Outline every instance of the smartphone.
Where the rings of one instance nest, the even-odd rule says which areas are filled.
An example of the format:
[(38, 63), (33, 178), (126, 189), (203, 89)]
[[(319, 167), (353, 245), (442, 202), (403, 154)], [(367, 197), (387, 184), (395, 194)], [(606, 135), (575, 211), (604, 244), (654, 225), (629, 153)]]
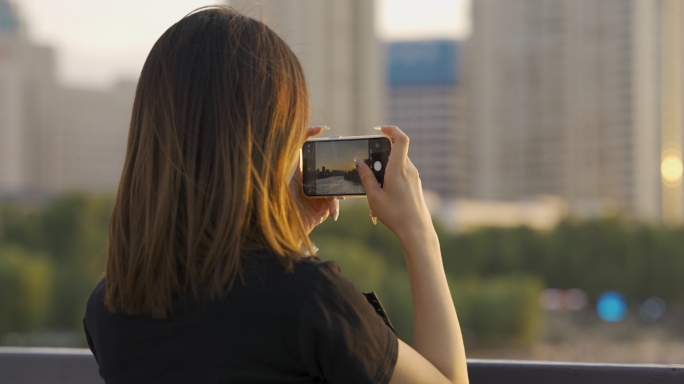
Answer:
[(323, 197), (336, 198), (365, 196), (366, 192), (363, 186), (354, 162), (354, 155), (367, 164), (373, 172), (380, 186), (383, 186), (385, 171), (391, 149), (391, 141), (385, 136), (352, 136), (348, 137), (333, 136), (325, 138), (312, 138), (305, 142), (301, 151), (301, 169), (303, 177), (303, 186), (304, 194), (309, 197)]

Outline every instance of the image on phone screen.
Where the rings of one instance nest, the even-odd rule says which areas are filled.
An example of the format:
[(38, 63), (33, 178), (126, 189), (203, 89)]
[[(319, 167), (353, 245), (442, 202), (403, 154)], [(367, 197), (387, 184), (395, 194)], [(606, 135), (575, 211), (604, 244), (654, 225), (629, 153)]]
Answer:
[(384, 180), (384, 169), (387, 163), (391, 146), (388, 138), (362, 138), (360, 139), (332, 140), (309, 141), (305, 143), (302, 149), (303, 167), (303, 176), (304, 192), (309, 196), (362, 196), (366, 194), (353, 159), (357, 157), (371, 168), (381, 186)]

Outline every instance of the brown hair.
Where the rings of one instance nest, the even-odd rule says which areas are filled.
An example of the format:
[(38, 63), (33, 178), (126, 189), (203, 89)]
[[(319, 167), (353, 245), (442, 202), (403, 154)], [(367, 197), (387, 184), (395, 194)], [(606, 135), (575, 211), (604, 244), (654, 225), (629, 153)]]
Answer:
[(144, 65), (136, 92), (123, 171), (111, 219), (105, 275), (106, 305), (111, 312), (120, 309), (129, 314), (143, 314), (162, 319), (168, 316), (175, 298), (187, 292), (207, 292), (213, 298), (227, 293), (239, 278), (246, 258), (251, 251), (267, 248), (277, 255), (288, 270), (301, 255), (301, 243), (311, 252), (311, 244), (285, 179), (304, 140), (309, 111), (307, 88), (301, 64), (286, 43), (264, 24), (229, 7), (211, 6), (196, 10), (169, 28), (154, 45)]

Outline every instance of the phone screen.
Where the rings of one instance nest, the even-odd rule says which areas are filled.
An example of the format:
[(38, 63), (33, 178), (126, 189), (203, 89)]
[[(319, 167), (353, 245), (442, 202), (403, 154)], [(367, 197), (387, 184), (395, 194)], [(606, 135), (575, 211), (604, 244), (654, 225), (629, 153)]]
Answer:
[(383, 186), (385, 169), (391, 149), (391, 144), (388, 138), (382, 137), (375, 137), (371, 138), (347, 139), (335, 139), (307, 141), (302, 148), (303, 172), (303, 186), (305, 194), (309, 196), (362, 196), (366, 194), (354, 162), (354, 156), (356, 156), (371, 168), (380, 185)]

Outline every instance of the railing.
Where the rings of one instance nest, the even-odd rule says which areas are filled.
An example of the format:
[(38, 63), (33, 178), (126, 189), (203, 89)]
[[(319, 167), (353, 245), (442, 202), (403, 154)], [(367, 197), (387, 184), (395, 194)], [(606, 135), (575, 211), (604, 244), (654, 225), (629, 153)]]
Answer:
[(470, 383), (475, 384), (485, 383), (489, 384), (502, 383), (516, 384), (520, 383), (539, 384), (573, 384), (577, 383), (590, 384), (627, 384), (684, 383), (684, 365), (656, 365), (602, 364), (532, 361), (496, 360), (488, 360), (468, 359), (468, 366)]
[(54, 348), (24, 348), (0, 347), (0, 383), (11, 384), (100, 384), (105, 382), (99, 377), (97, 364), (90, 350), (86, 349)]
[[(684, 365), (633, 365), (611, 364), (563, 363), (533, 361), (487, 360), (469, 359), (468, 363), (469, 377), (472, 384), (522, 383), (531, 384), (573, 384), (577, 383), (590, 384), (634, 384), (684, 383)], [(33, 348), (0, 348), (0, 384), (36, 384), (40, 383), (63, 384), (89, 384), (104, 383), (98, 374), (97, 365), (90, 351), (85, 349)]]

